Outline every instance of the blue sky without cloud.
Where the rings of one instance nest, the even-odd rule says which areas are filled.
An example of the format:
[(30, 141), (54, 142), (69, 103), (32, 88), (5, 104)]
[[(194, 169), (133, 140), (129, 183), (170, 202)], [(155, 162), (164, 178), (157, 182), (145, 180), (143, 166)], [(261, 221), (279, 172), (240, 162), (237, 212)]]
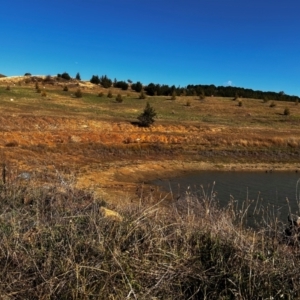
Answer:
[(23, 75), (26, 71), (35, 74), (54, 75), (58, 73), (67, 72), (74, 77), (78, 71), (82, 78), (88, 80), (94, 75), (106, 75), (112, 79), (140, 81), (144, 84), (155, 83), (183, 86), (190, 84), (199, 84), (230, 85), (264, 91), (283, 91), (288, 94), (300, 96), (300, 2), (295, 0), (253, 0), (249, 1), (235, 0), (159, 0), (114, 0), (110, 1), (94, 0), (53, 1), (21, 0), (12, 0), (1, 3), (0, 34), (0, 73), (8, 76)]

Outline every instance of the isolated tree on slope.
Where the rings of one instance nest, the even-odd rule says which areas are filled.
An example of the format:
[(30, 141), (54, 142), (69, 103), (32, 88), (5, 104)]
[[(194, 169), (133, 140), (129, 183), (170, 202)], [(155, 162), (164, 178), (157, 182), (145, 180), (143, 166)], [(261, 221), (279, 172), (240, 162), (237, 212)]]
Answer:
[(76, 74), (76, 79), (80, 81), (81, 79), (81, 77), (79, 73)]
[(153, 107), (150, 106), (149, 102), (147, 102), (146, 106), (143, 113), (138, 117), (138, 119), (140, 123), (140, 125), (144, 127), (148, 127), (154, 123), (154, 117), (157, 115)]

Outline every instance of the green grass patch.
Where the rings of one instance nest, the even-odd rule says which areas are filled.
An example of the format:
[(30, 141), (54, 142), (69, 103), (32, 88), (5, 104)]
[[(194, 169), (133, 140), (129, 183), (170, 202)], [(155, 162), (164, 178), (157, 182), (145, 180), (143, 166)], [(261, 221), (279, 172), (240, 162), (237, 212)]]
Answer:
[[(36, 93), (35, 87), (23, 86), (12, 86), (10, 90), (6, 90), (6, 86), (0, 87), (0, 106), (11, 107), (22, 107), (25, 111), (36, 110), (48, 110), (61, 114), (67, 111), (77, 114), (83, 113), (98, 118), (102, 116), (108, 119), (132, 121), (136, 119), (144, 109), (146, 101), (157, 111), (157, 121), (162, 121), (171, 123), (186, 122), (198, 122), (233, 127), (250, 126), (287, 128), (298, 127), (300, 118), (300, 108), (292, 103), (276, 101), (276, 106), (271, 109), (260, 100), (248, 99), (243, 99), (243, 106), (239, 107), (231, 98), (209, 97), (201, 101), (197, 97), (189, 96), (177, 96), (175, 101), (170, 100), (170, 97), (162, 96), (147, 97), (147, 100), (139, 98), (139, 93), (121, 94), (124, 100), (121, 106), (116, 104), (115, 97), (109, 98), (105, 96), (99, 98), (99, 90), (82, 89), (82, 98), (76, 98), (75, 93), (77, 88), (70, 88), (68, 92), (63, 91), (61, 87), (45, 86), (46, 96), (42, 97), (40, 93)], [(286, 118), (283, 113), (285, 107), (289, 108), (291, 106), (291, 115)], [(112, 89), (112, 94), (116, 95), (121, 92), (117, 89)], [(188, 101), (189, 106), (185, 105)]]

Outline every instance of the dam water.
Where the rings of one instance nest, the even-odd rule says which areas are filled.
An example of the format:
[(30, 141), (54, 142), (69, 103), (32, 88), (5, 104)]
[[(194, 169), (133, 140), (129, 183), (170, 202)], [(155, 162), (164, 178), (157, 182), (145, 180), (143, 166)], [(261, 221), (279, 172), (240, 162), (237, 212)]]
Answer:
[(173, 194), (174, 199), (184, 196), (188, 194), (193, 196), (200, 197), (205, 193), (209, 198), (212, 194), (220, 206), (225, 207), (231, 201), (241, 205), (246, 202), (259, 203), (264, 209), (268, 209), (272, 215), (285, 222), (289, 213), (295, 214), (299, 214), (300, 184), (300, 173), (292, 172), (252, 172), (204, 171), (198, 172), (179, 177), (166, 180), (157, 180), (152, 182), (164, 190)]

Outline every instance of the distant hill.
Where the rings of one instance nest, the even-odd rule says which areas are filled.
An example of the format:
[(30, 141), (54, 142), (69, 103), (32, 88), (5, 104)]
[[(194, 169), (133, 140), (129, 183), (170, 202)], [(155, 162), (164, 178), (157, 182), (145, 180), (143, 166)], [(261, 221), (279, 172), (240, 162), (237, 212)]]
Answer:
[[(229, 86), (201, 85), (202, 84), (194, 85), (190, 84), (184, 87), (177, 86), (173, 85), (171, 86), (164, 84), (156, 84), (152, 83), (143, 86), (140, 82), (131, 84), (131, 89), (140, 92), (137, 88), (142, 89), (142, 87), (148, 96), (168, 96), (172, 94), (190, 96), (197, 96), (201, 99), (208, 97), (231, 97), (235, 99), (241, 98), (258, 99), (262, 99), (267, 102), (268, 100), (289, 101), (297, 103), (300, 101), (300, 97), (298, 96), (285, 94), (283, 90), (279, 92), (255, 90), (248, 88)], [(93, 75), (92, 79), (88, 81), (77, 79), (70, 77), (68, 73), (64, 73), (51, 76), (52, 75), (31, 75), (31, 73), (27, 73), (23, 76), (6, 76), (0, 73), (0, 78), (2, 82), (14, 83), (15, 84), (24, 79), (27, 83), (32, 82), (41, 82), (54, 85), (71, 84), (75, 84), (78, 86), (84, 86), (92, 88), (94, 84), (100, 84), (105, 87), (98, 78), (98, 82), (93, 82), (94, 77), (98, 77), (98, 76)], [(124, 84), (128, 86), (125, 82), (121, 81), (113, 83), (111, 79), (107, 78), (106, 75), (101, 77), (110, 82), (109, 86), (122, 87), (117, 84)]]
[(88, 89), (94, 88), (94, 84), (88, 81), (83, 81), (72, 78), (68, 80), (64, 78), (56, 76), (57, 75), (52, 76), (50, 75), (44, 76), (46, 75), (40, 75), (8, 76), (0, 75), (0, 82), (3, 84), (9, 84), (7, 85), (22, 83), (40, 83), (44, 85), (46, 84), (51, 85), (65, 86), (66, 85), (69, 87), (79, 87), (90, 88)]

